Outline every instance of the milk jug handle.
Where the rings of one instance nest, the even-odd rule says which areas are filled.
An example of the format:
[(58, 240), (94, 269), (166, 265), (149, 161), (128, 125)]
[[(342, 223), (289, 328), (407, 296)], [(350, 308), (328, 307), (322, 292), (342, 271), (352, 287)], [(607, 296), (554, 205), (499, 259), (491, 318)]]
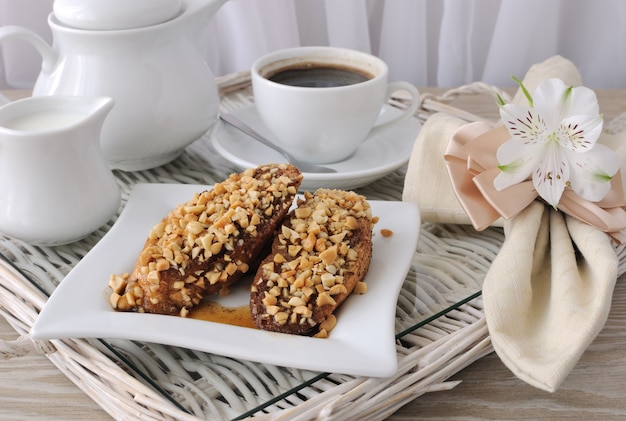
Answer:
[[(57, 55), (53, 49), (47, 43), (44, 39), (34, 32), (26, 28), (13, 25), (6, 26), (0, 27), (0, 42), (6, 39), (21, 39), (31, 44), (39, 53), (42, 57), (42, 71), (45, 75), (51, 73), (55, 66), (57, 59)], [(5, 97), (3, 95), (0, 99), (0, 105), (10, 101)]]

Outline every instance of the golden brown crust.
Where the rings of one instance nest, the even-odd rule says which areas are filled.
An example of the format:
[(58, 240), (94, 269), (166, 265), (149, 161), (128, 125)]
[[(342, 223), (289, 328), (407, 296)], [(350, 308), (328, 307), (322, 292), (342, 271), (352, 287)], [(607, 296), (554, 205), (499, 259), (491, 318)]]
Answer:
[(113, 275), (110, 284), (114, 292), (111, 296), (111, 304), (116, 310), (186, 315), (189, 309), (200, 302), (206, 295), (226, 293), (230, 285), (259, 263), (263, 249), (270, 244), (278, 227), (292, 204), (303, 176), (294, 166), (283, 164), (279, 165), (268, 165), (231, 175), (228, 179), (215, 185), (211, 190), (196, 194), (191, 200), (170, 212), (151, 232), (130, 276)]
[(306, 193), (304, 201), (299, 202), (298, 207), (288, 215), (273, 242), (271, 254), (260, 264), (253, 282), (250, 302), (251, 312), (256, 325), (262, 329), (278, 332), (297, 334), (316, 334), (319, 326), (330, 318), (338, 307), (364, 278), (369, 268), (372, 252), (372, 230), (373, 220), (370, 208), (364, 197), (355, 193), (337, 190), (320, 189), (313, 195)]

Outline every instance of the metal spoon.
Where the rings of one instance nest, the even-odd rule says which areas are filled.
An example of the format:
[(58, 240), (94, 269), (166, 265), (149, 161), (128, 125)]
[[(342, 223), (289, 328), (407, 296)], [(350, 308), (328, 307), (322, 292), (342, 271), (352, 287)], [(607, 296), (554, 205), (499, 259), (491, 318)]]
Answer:
[(226, 114), (220, 113), (220, 118), (225, 122), (240, 130), (258, 141), (282, 154), (288, 161), (290, 163), (297, 167), (301, 172), (318, 173), (336, 173), (336, 170), (328, 167), (313, 164), (299, 161), (286, 151), (271, 142), (255, 130), (239, 119), (239, 118), (232, 114)]

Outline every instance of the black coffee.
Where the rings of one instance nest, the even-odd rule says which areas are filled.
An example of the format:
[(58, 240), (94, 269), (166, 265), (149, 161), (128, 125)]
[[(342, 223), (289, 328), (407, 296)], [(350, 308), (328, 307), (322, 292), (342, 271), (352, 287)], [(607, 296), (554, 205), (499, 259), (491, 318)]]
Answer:
[(308, 66), (308, 67), (289, 68), (280, 71), (268, 77), (268, 79), (277, 83), (293, 86), (302, 87), (316, 87), (320, 88), (329, 87), (336, 87), (350, 85), (360, 83), (371, 79), (372, 75), (366, 75), (355, 70), (343, 68), (331, 67)]

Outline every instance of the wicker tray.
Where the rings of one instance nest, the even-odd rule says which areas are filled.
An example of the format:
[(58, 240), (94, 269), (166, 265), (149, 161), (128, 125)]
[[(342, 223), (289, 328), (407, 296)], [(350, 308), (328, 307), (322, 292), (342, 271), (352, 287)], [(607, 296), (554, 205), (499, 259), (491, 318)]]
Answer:
[[(63, 373), (115, 419), (195, 420), (262, 419), (308, 420), (313, 418), (379, 420), (387, 417), (408, 402), (425, 393), (453, 388), (459, 382), (448, 382), (448, 378), (492, 350), (488, 336), (480, 296), (481, 283), (504, 238), (501, 229), (493, 228), (478, 234), (470, 227), (426, 223), (422, 225), (418, 248), (398, 299), (396, 318), (396, 344), (399, 368), (395, 376), (382, 379), (322, 373), (250, 362), (174, 347), (123, 340), (88, 340), (80, 339), (33, 341), (29, 338), (30, 328), (49, 295), (63, 278), (112, 226), (112, 222), (80, 242), (60, 247), (36, 247), (0, 235), (0, 312), (21, 336), (17, 341), (0, 342), (0, 351), (7, 357), (16, 357), (27, 352), (43, 352)], [(123, 205), (133, 185), (140, 182), (211, 184), (225, 177), (235, 169), (214, 151), (207, 136), (194, 143), (175, 161), (153, 170), (115, 173), (122, 189)], [(240, 73), (219, 79), (223, 111), (229, 111), (251, 103), (250, 74)], [(400, 200), (406, 168), (402, 168), (358, 191), (371, 199)], [(447, 106), (435, 98), (425, 97), (417, 117), (424, 120), (433, 112), (444, 110), (469, 120), (474, 119), (472, 115)], [(462, 93), (494, 91), (492, 87), (478, 84), (446, 93), (440, 100)], [(403, 102), (399, 99), (391, 102), (401, 107)]]

